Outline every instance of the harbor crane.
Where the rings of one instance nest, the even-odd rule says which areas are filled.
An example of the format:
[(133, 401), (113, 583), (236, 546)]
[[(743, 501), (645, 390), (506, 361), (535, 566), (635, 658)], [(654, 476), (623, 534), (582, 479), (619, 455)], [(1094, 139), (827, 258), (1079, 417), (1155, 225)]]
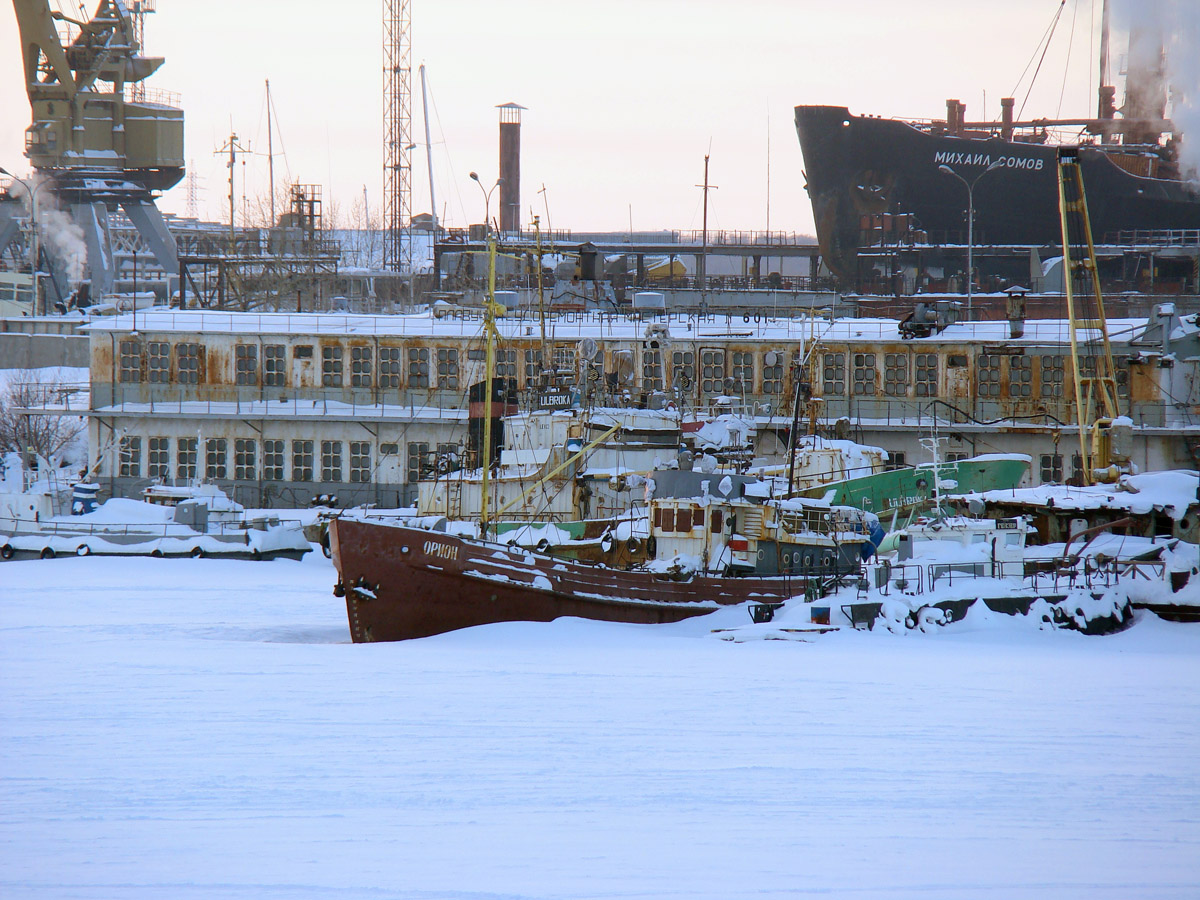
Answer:
[(1082, 474), (1087, 484), (1113, 483), (1132, 471), (1130, 448), (1132, 440), (1132, 422), (1121, 414), (1118, 385), (1103, 300), (1077, 147), (1059, 148), (1057, 164), (1059, 201), (1062, 235), (1064, 277)]

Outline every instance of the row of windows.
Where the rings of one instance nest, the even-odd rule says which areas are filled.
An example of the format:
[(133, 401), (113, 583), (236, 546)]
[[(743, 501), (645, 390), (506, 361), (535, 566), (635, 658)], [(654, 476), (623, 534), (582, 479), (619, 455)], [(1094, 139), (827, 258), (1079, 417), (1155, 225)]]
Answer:
[[(910, 385), (916, 397), (937, 397), (938, 388), (939, 356), (934, 353), (918, 353), (911, 356), (901, 353), (864, 353), (849, 354), (851, 379), (847, 380), (847, 355), (842, 353), (826, 353), (822, 355), (822, 387), (825, 396), (845, 396), (848, 386), (853, 396), (875, 396), (880, 393), (879, 378), (881, 360), (883, 378), (882, 393), (887, 396), (908, 396)], [(1024, 399), (1033, 397), (1033, 357), (1023, 355), (979, 354), (976, 365), (976, 395), (981, 399), (1001, 398)], [(1042, 355), (1041, 360), (1040, 396), (1044, 398), (1062, 398), (1066, 357), (1062, 355)], [(1119, 368), (1115, 377), (1119, 396), (1128, 396), (1128, 368)], [(1095, 357), (1082, 357), (1081, 372), (1084, 377), (1094, 377), (1096, 369)], [(951, 357), (951, 365), (966, 365), (966, 357)]]
[[(350, 483), (370, 483), (372, 479), (371, 442), (299, 439), (290, 441), (268, 439), (260, 442), (251, 438), (208, 438), (201, 443), (199, 438), (177, 438), (172, 455), (171, 439), (166, 437), (149, 437), (146, 444), (145, 469), (143, 474), (143, 438), (127, 435), (120, 439), (118, 447), (118, 474), (122, 477), (190, 481), (201, 475), (210, 480), (285, 481), (285, 464), (290, 462), (290, 481), (311, 482), (318, 473), (322, 482), (342, 482), (344, 474), (348, 474)], [(348, 445), (348, 457), (343, 451)]]
[[(460, 349), (453, 347), (378, 347), (357, 346), (349, 348), (349, 387), (399, 389), (403, 378), (410, 388), (460, 389)], [(732, 388), (741, 392), (754, 392), (757, 353), (708, 347), (700, 351), (700, 387), (705, 393), (716, 394)], [(170, 380), (172, 344), (156, 341), (142, 343), (135, 338), (119, 341), (119, 382), (124, 383), (166, 383)], [(281, 344), (239, 344), (235, 346), (234, 373), (237, 386), (258, 386), (260, 376), (264, 387), (286, 387), (286, 346)], [(520, 368), (527, 382), (536, 381), (544, 371), (542, 350), (501, 348), (495, 352), (496, 376), (517, 377)], [(174, 344), (176, 384), (197, 384), (204, 380), (205, 348), (196, 342)], [(347, 365), (346, 348), (339, 345), (321, 346), (321, 386), (339, 387), (346, 386)], [(785, 354), (777, 350), (761, 353), (762, 394), (783, 394)], [(692, 350), (677, 350), (670, 353), (671, 382), (689, 391), (697, 380), (696, 353)], [(643, 351), (643, 385), (648, 389), (664, 389), (663, 351), (656, 348)], [(574, 373), (576, 364), (575, 349), (559, 346), (553, 350), (552, 365), (556, 371)], [(293, 346), (293, 359), (312, 359), (312, 346)], [(470, 350), (467, 358), (481, 361), (484, 352)]]
[[(761, 394), (782, 395), (787, 361), (782, 351), (756, 352), (715, 348), (663, 350), (652, 346), (642, 351), (642, 387), (662, 391), (667, 381), (686, 392), (697, 386), (704, 394), (754, 393), (757, 373), (761, 374)], [(460, 350), (452, 347), (353, 346), (330, 345), (321, 347), (321, 386), (347, 387), (362, 388), (399, 389), (404, 381), (410, 388), (461, 390)], [(823, 396), (937, 396), (940, 358), (936, 353), (827, 352), (821, 355)], [(119, 381), (123, 383), (168, 383), (173, 353), (175, 378), (177, 384), (197, 384), (205, 380), (205, 347), (195, 342), (140, 341), (133, 338), (119, 341)], [(976, 388), (978, 398), (1032, 398), (1034, 390), (1032, 356), (983, 353), (976, 358)], [(270, 387), (287, 386), (285, 344), (238, 344), (235, 348), (235, 384)], [(544, 369), (541, 349), (497, 349), (496, 375), (516, 378), (520, 368), (528, 383), (537, 379)], [(1041, 355), (1039, 397), (1053, 399), (1063, 397), (1066, 367), (1064, 355)], [(552, 365), (556, 370), (574, 372), (575, 350), (558, 346), (553, 352)], [(1084, 356), (1080, 370), (1084, 377), (1095, 376), (1095, 358)], [(293, 359), (312, 359), (313, 346), (293, 346)], [(1118, 392), (1127, 397), (1128, 369), (1117, 372)], [(482, 359), (482, 350), (469, 350), (468, 359)], [(966, 359), (960, 356), (950, 361), (965, 365)], [(594, 365), (586, 375), (600, 376)]]
[[(349, 370), (351, 387), (371, 389), (377, 377), (380, 388), (400, 388), (402, 372), (406, 371), (409, 387), (459, 389), (459, 352), (457, 348), (413, 348), (379, 347), (378, 370), (374, 365), (374, 347), (350, 347)], [(119, 383), (168, 383), (171, 379), (171, 354), (175, 356), (175, 384), (198, 384), (204, 380), (205, 347), (194, 342), (170, 343), (150, 340), (144, 345), (133, 338), (118, 342)], [(262, 346), (261, 373), (259, 362), (260, 347), (256, 344), (239, 344), (235, 346), (234, 365), (235, 384), (243, 386), (257, 386), (261, 377), (263, 387), (286, 387), (286, 345), (270, 344)], [(325, 387), (341, 387), (346, 384), (345, 349), (339, 345), (321, 347), (321, 384)], [(292, 359), (312, 359), (312, 346), (295, 346)]]
[[(225, 439), (176, 438), (173, 454), (170, 437), (148, 437), (126, 435), (120, 439), (118, 447), (118, 473), (120, 477), (143, 478), (165, 482), (172, 480), (191, 481), (201, 474), (209, 480), (268, 481), (312, 481), (318, 473), (322, 482), (342, 482), (346, 473), (350, 483), (371, 484), (373, 475), (371, 442), (298, 439), (297, 440), (237, 438)], [(462, 450), (457, 443), (408, 442), (406, 446), (406, 481), (410, 483), (430, 478), (455, 466)], [(384, 442), (379, 445), (380, 456), (399, 456), (401, 444)]]

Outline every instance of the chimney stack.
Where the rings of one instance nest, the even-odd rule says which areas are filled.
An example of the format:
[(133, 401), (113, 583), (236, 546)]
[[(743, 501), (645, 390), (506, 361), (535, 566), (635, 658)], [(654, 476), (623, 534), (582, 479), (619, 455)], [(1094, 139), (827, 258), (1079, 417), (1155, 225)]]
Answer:
[(520, 143), (521, 111), (526, 108), (512, 102), (499, 105), (499, 174), (501, 179), (499, 209), (499, 228), (501, 232), (510, 233), (520, 232)]

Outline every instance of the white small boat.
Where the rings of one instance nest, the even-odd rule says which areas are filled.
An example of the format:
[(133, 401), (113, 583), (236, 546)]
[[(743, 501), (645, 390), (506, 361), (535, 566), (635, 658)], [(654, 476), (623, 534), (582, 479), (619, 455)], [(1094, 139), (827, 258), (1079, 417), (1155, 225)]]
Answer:
[(35, 489), (12, 490), (22, 486), (22, 476), (9, 465), (7, 477), (0, 484), (0, 559), (29, 558), (52, 558), (62, 555), (129, 555), (213, 557), (260, 559), (283, 557), (298, 559), (311, 549), (299, 522), (284, 521), (275, 516), (252, 516), (214, 485), (202, 485), (187, 488), (147, 489), (155, 495), (153, 502), (114, 498), (92, 508), (92, 503), (75, 503), (77, 514), (55, 515), (52, 494)]

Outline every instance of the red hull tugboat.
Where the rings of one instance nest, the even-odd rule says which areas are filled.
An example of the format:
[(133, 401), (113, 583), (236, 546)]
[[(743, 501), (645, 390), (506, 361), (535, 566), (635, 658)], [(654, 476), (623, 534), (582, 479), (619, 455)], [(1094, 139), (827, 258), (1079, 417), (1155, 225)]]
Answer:
[(669, 623), (713, 612), (723, 606), (749, 602), (776, 604), (803, 593), (808, 579), (791, 575), (772, 577), (724, 577), (698, 573), (683, 575), (670, 572), (625, 571), (543, 555), (488, 542), (410, 527), (338, 518), (331, 523), (331, 551), (340, 579), (335, 592), (345, 594), (351, 634), (354, 642), (393, 641), (423, 637), (472, 626), (507, 621), (549, 621), (564, 616), (633, 623)]

